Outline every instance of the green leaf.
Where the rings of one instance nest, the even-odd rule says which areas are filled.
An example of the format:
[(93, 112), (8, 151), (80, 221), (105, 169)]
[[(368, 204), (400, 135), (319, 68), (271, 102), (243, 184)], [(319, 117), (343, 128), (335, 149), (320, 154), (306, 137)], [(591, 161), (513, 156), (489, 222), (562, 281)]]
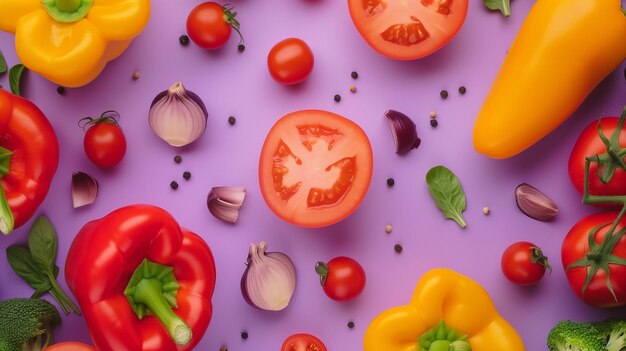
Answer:
[(484, 3), (487, 8), (491, 10), (500, 10), (505, 17), (509, 17), (511, 13), (510, 12), (510, 0), (483, 0)]
[(430, 169), (426, 176), (426, 181), (428, 185), (430, 196), (434, 199), (437, 206), (444, 214), (446, 218), (455, 220), (463, 229), (467, 226), (462, 214), (466, 207), (466, 197), (460, 182), (458, 178), (447, 168), (443, 166), (437, 166)]
[(34, 261), (39, 265), (41, 269), (53, 275), (57, 252), (58, 242), (56, 231), (48, 219), (42, 215), (35, 220), (29, 234), (28, 241), (28, 245)]
[(6, 61), (1, 51), (0, 52), (0, 74), (7, 72), (7, 66)]
[(14, 66), (9, 70), (9, 80), (10, 86), (12, 93), (16, 95), (21, 96), (21, 78), (25, 70), (25, 68), (22, 64), (18, 64)]
[(6, 251), (7, 259), (14, 272), (32, 287), (36, 290), (33, 296), (36, 297), (51, 289), (51, 284), (49, 280), (34, 260), (28, 248), (23, 246), (10, 246)]

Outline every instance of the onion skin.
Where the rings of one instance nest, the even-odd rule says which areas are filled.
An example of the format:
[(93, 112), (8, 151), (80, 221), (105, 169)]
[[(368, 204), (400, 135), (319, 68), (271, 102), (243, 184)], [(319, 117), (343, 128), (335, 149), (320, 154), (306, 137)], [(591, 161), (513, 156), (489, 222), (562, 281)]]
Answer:
[(384, 115), (388, 122), (396, 147), (396, 153), (402, 155), (406, 154), (411, 150), (419, 147), (421, 140), (417, 135), (416, 126), (414, 122), (409, 117), (402, 113), (394, 110), (387, 110)]
[(557, 205), (545, 194), (529, 184), (522, 183), (515, 190), (516, 203), (519, 209), (530, 218), (541, 221), (549, 221), (557, 215), (558, 211)]
[(180, 82), (177, 82), (167, 90), (160, 92), (152, 101), (149, 113), (149, 124), (154, 133), (169, 144), (176, 147), (181, 147), (190, 144), (199, 138), (204, 132), (206, 128), (208, 113), (204, 104), (200, 97), (193, 92), (185, 89), (184, 85)]

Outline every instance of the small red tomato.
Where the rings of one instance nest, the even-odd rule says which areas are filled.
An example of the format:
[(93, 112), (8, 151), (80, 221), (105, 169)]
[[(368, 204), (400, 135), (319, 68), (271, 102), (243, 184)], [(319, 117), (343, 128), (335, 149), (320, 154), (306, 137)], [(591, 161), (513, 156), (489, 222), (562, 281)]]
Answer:
[(544, 276), (546, 269), (552, 269), (548, 263), (548, 259), (537, 246), (529, 242), (518, 242), (511, 245), (504, 251), (501, 262), (501, 267), (504, 274), (507, 279), (516, 284), (526, 286), (536, 284)]
[(198, 5), (189, 13), (186, 24), (187, 32), (191, 40), (200, 47), (206, 49), (217, 49), (223, 47), (229, 39), (233, 28), (241, 35), (239, 30), (240, 24), (235, 18), (238, 13), (232, 12), (232, 8), (228, 8), (215, 2), (206, 2)]
[(316, 266), (316, 272), (321, 276), (321, 284), (326, 295), (333, 300), (342, 302), (349, 301), (355, 298), (364, 290), (366, 282), (366, 277), (365, 272), (360, 264), (352, 258), (346, 257), (335, 257), (327, 263), (322, 262), (318, 262)]
[(308, 77), (312, 70), (314, 65), (314, 59), (313, 54), (309, 46), (303, 40), (296, 38), (288, 38), (276, 44), (270, 51), (268, 55), (268, 65), (269, 71), (273, 79), (284, 85), (291, 85), (299, 83), (303, 81)]
[(327, 349), (321, 340), (314, 336), (309, 334), (295, 334), (288, 337), (284, 342), (282, 346), (280, 351), (327, 351)]
[(87, 121), (84, 125), (90, 125), (84, 137), (84, 150), (90, 160), (95, 164), (101, 167), (108, 168), (116, 165), (122, 160), (126, 152), (126, 140), (122, 131), (117, 122), (119, 115), (116, 111), (107, 111), (98, 118), (94, 119), (88, 117), (82, 120)]
[(95, 351), (95, 348), (89, 345), (78, 342), (62, 342), (60, 343), (56, 343), (50, 346), (45, 348), (46, 351)]

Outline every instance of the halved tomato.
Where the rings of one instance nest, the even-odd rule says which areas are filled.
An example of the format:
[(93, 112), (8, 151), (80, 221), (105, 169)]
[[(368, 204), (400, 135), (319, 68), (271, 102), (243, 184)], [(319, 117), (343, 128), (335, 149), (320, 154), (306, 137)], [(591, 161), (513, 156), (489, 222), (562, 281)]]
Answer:
[(385, 56), (396, 59), (405, 60), (414, 60), (428, 55), (438, 50), (447, 44), (458, 32), (464, 23), (468, 8), (468, 0), (348, 0), (350, 14), (355, 25), (360, 34), (373, 49)]
[(269, 132), (262, 149), (259, 166), (259, 179), (261, 191), (266, 202), (274, 213), (287, 222), (304, 227), (322, 227), (336, 223), (348, 216), (358, 207), (368, 190), (372, 174), (373, 164), (372, 150), (367, 136), (357, 124), (341, 116), (330, 112), (318, 110), (304, 110), (291, 113), (280, 119)]

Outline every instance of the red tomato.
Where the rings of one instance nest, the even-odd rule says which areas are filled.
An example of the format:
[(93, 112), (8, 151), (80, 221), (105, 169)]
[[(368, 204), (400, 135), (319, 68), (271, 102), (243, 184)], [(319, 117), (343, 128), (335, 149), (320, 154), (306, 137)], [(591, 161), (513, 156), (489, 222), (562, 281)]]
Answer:
[[(573, 148), (569, 159), (568, 168), (568, 172), (571, 180), (576, 189), (582, 194), (583, 193), (585, 162), (585, 158), (590, 156), (605, 154), (606, 148), (599, 136), (598, 131), (598, 121), (594, 121), (584, 129)], [(590, 164), (589, 185), (589, 191), (590, 195), (606, 196), (617, 195), (626, 195), (626, 171), (617, 167), (610, 181), (603, 185), (598, 174), (598, 163), (593, 162)], [(602, 118), (601, 123), (603, 133), (609, 140), (617, 128), (619, 118), (613, 117)], [(626, 149), (626, 133), (623, 128), (619, 136), (619, 145)]]
[(403, 60), (414, 60), (428, 55), (438, 50), (447, 44), (457, 33), (463, 25), (468, 9), (468, 0), (417, 0), (413, 1), (399, 0), (348, 0), (351, 17), (359, 33), (372, 48), (381, 54), (391, 58)]
[(527, 286), (535, 284), (541, 280), (545, 273), (546, 269), (550, 267), (546, 258), (537, 246), (529, 242), (518, 242), (509, 246), (504, 252), (501, 261), (501, 266), (503, 273), (507, 279), (516, 284)]
[(365, 272), (360, 264), (353, 259), (348, 257), (335, 257), (327, 263), (319, 262), (316, 267), (316, 271), (320, 274), (323, 288), (324, 291), (328, 297), (336, 301), (349, 301), (357, 297), (364, 290), (366, 282), (366, 277)]
[(276, 44), (270, 51), (268, 55), (268, 65), (269, 71), (273, 79), (282, 84), (287, 85), (291, 85), (299, 83), (303, 81), (308, 77), (312, 70), (314, 65), (314, 59), (313, 54), (309, 46), (303, 40), (296, 38), (288, 38)]
[(321, 340), (314, 336), (309, 334), (295, 334), (288, 337), (284, 342), (282, 346), (280, 351), (327, 351), (327, 349)]
[[(593, 276), (583, 296), (583, 286), (591, 267), (574, 267), (567, 269), (569, 265), (582, 259), (588, 258), (588, 262), (593, 263), (595, 258), (593, 256), (588, 256), (590, 243), (601, 244), (611, 225), (617, 219), (617, 212), (609, 211), (590, 215), (577, 222), (565, 238), (562, 245), (562, 261), (570, 286), (576, 295), (589, 305), (600, 307), (612, 307), (626, 305), (626, 266), (622, 264), (608, 264), (611, 284), (616, 297), (614, 297), (607, 285), (607, 272), (600, 269)], [(602, 256), (606, 259), (610, 253), (617, 258), (626, 259), (626, 236), (622, 236), (616, 244), (607, 254)], [(616, 228), (616, 232), (622, 228), (626, 227), (626, 219), (623, 218)], [(589, 240), (589, 235), (595, 227), (599, 227), (592, 240)]]
[(277, 216), (290, 223), (305, 227), (322, 227), (337, 223), (355, 211), (368, 190), (372, 174), (373, 163), (371, 146), (365, 133), (357, 124), (334, 113), (318, 110), (304, 110), (291, 113), (280, 119), (269, 132), (262, 149), (259, 164), (259, 181), (262, 194), (269, 207)]
[(60, 343), (56, 343), (50, 346), (45, 348), (45, 351), (96, 351), (96, 349), (89, 345), (78, 342), (62, 342)]
[(235, 18), (236, 14), (229, 9), (215, 2), (206, 2), (198, 5), (189, 13), (186, 24), (188, 35), (193, 42), (200, 47), (206, 49), (217, 49), (223, 47), (229, 39), (233, 27), (239, 32), (239, 24)]
[(124, 135), (115, 118), (107, 116), (105, 112), (100, 118), (90, 121), (91, 126), (84, 135), (84, 149), (89, 159), (98, 166), (106, 168), (114, 166), (122, 160), (126, 152), (126, 140)]

